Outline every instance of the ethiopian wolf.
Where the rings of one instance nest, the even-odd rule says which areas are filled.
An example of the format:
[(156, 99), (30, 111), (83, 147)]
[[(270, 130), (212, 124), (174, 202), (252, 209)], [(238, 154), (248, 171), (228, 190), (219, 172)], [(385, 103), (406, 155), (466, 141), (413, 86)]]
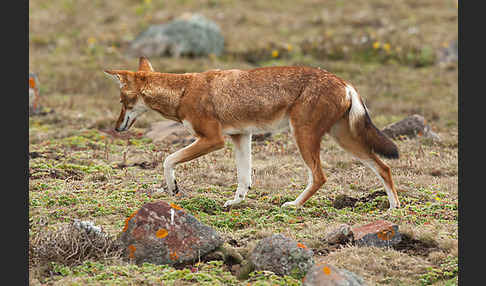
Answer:
[(105, 73), (114, 78), (120, 85), (121, 112), (116, 125), (116, 131), (125, 131), (133, 125), (138, 116), (149, 110), (155, 110), (164, 117), (182, 123), (198, 140), (168, 156), (164, 162), (164, 173), (169, 193), (174, 194), (179, 192), (175, 177), (174, 166), (189, 161), (224, 147), (224, 135), (229, 135), (234, 143), (236, 160), (238, 185), (234, 199), (227, 201), (224, 206), (230, 206), (242, 202), (251, 186), (251, 138), (252, 134), (276, 131), (289, 127), (308, 172), (308, 184), (304, 191), (293, 201), (284, 203), (282, 207), (303, 205), (327, 180), (320, 163), (320, 142), (325, 133), (330, 134), (340, 146), (371, 168), (383, 184), (387, 193), (391, 208), (398, 208), (400, 204), (391, 175), (390, 167), (378, 158), (377, 154), (389, 158), (399, 158), (397, 146), (373, 125), (366, 106), (353, 86), (330, 72), (321, 69), (301, 66), (287, 67), (267, 67), (248, 70), (211, 70), (200, 73), (175, 74), (155, 72), (147, 58), (140, 57), (138, 71), (118, 70), (105, 70)]

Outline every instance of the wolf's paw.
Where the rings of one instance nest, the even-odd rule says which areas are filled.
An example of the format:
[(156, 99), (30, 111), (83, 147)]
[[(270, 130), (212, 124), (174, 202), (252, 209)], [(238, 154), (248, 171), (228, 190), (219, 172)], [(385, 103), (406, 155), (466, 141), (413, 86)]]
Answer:
[(401, 207), (400, 202), (393, 203), (395, 202), (391, 201), (390, 203), (390, 207), (388, 208), (387, 212), (390, 212), (394, 210), (395, 209), (400, 209)]
[(293, 206), (296, 207), (300, 207), (297, 202), (293, 201), (289, 201), (291, 202), (287, 202), (282, 205), (281, 208), (285, 208)]
[(244, 200), (240, 199), (232, 199), (234, 200), (230, 200), (226, 201), (224, 205), (223, 204), (223, 208), (224, 208), (234, 205), (241, 203)]

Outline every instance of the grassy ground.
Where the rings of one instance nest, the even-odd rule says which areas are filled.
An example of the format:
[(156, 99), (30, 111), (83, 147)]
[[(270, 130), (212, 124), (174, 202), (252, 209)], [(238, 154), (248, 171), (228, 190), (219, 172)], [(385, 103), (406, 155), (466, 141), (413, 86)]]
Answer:
[[(144, 203), (163, 199), (181, 205), (205, 223), (217, 229), (225, 239), (244, 253), (260, 239), (271, 233), (281, 233), (302, 242), (314, 250), (316, 261), (323, 260), (361, 275), (372, 285), (454, 285), (457, 280), (458, 115), (457, 66), (437, 64), (438, 50), (457, 37), (457, 7), (455, 1), (415, 0), (392, 2), (382, 0), (332, 1), (262, 1), (207, 0), (203, 1), (86, 1), (58, 0), (29, 2), (29, 70), (38, 73), (41, 84), (41, 105), (55, 111), (47, 115), (29, 117), (29, 139), (31, 156), (29, 162), (29, 235), (32, 241), (41, 234), (76, 219), (92, 220), (114, 237), (120, 232), (127, 217)], [(196, 72), (214, 68), (246, 68), (275, 65), (303, 65), (318, 66), (335, 73), (354, 84), (365, 99), (373, 120), (379, 128), (415, 113), (422, 114), (443, 140), (439, 143), (421, 138), (397, 142), (401, 155), (400, 160), (388, 160), (403, 208), (386, 213), (386, 196), (381, 196), (351, 208), (335, 209), (332, 204), (337, 195), (346, 195), (359, 198), (384, 189), (372, 172), (343, 151), (326, 135), (321, 143), (321, 157), (328, 182), (300, 209), (280, 209), (281, 204), (298, 196), (306, 182), (306, 173), (293, 140), (287, 132), (276, 134), (268, 141), (253, 143), (254, 187), (243, 204), (230, 210), (221, 209), (224, 202), (233, 197), (236, 186), (236, 171), (232, 144), (229, 139), (225, 148), (177, 167), (176, 174), (186, 194), (178, 198), (152, 194), (153, 187), (164, 182), (162, 163), (165, 157), (184, 146), (167, 142), (155, 144), (143, 136), (150, 123), (163, 119), (154, 113), (145, 114), (132, 128), (127, 138), (114, 138), (100, 130), (112, 128), (120, 110), (117, 86), (103, 75), (103, 69), (137, 69), (137, 59), (124, 57), (123, 51), (129, 42), (148, 25), (167, 21), (185, 12), (198, 12), (212, 19), (221, 26), (225, 39), (225, 52), (222, 56), (199, 59), (150, 58), (154, 69), (166, 72)], [(109, 284), (190, 285), (194, 284), (263, 285), (301, 285), (299, 280), (255, 271), (247, 281), (237, 281), (227, 266), (215, 261), (197, 264), (197, 272), (147, 264), (138, 266), (116, 259), (86, 261), (79, 265), (48, 263), (28, 265), (31, 284)], [(416, 246), (405, 249), (381, 249), (349, 246), (329, 252), (323, 240), (324, 233), (341, 223), (355, 224), (366, 223), (377, 219), (386, 219), (399, 224), (400, 228)], [(147, 167), (117, 168), (122, 161), (128, 164), (145, 162)]]

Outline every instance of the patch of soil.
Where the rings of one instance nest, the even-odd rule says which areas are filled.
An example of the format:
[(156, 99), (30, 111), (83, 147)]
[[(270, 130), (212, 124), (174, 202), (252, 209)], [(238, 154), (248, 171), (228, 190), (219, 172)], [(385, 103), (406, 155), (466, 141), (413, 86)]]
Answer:
[(271, 139), (272, 135), (272, 133), (266, 133), (262, 134), (257, 134), (252, 136), (252, 141), (257, 141), (257, 142), (261, 141), (265, 141), (266, 140)]
[(108, 135), (113, 138), (118, 139), (129, 139), (136, 138), (138, 139), (142, 137), (143, 135), (142, 133), (138, 132), (134, 132), (130, 130), (121, 132), (118, 132), (113, 129), (109, 128), (104, 128), (106, 129), (99, 129), (99, 131), (104, 133)]
[(341, 209), (345, 207), (354, 207), (357, 202), (362, 202), (364, 203), (372, 201), (376, 198), (381, 196), (385, 196), (387, 195), (385, 191), (376, 191), (364, 197), (360, 198), (356, 198), (345, 195), (340, 195), (335, 198), (333, 202), (333, 207), (337, 209)]
[(45, 157), (43, 156), (38, 152), (29, 152), (29, 159), (41, 158)]
[(84, 178), (84, 174), (80, 171), (72, 170), (62, 170), (58, 169), (42, 170), (44, 169), (38, 170), (30, 168), (29, 171), (29, 179), (40, 179), (50, 177), (50, 178), (66, 180), (65, 179), (81, 180)]
[(118, 164), (113, 168), (119, 169), (123, 169), (127, 167), (139, 167), (142, 169), (154, 169), (158, 166), (159, 162), (153, 162), (141, 161), (143, 162), (138, 162), (130, 164), (126, 164), (120, 163), (122, 164)]
[(396, 244), (393, 248), (398, 251), (406, 253), (410, 255), (417, 256), (427, 256), (431, 252), (441, 250), (437, 243), (433, 242), (426, 242), (413, 238), (406, 234), (402, 234), (402, 238), (400, 243)]
[(231, 239), (228, 241), (228, 245), (229, 244), (234, 247), (241, 247), (242, 245), (235, 239)]
[(358, 201), (358, 199), (345, 195), (338, 195), (334, 200), (332, 204), (334, 208), (339, 209), (341, 209), (347, 207), (354, 207), (354, 206)]
[(333, 245), (328, 244), (328, 245), (314, 249), (312, 249), (314, 255), (325, 256), (332, 252), (342, 248), (346, 246), (345, 245), (337, 244), (331, 244)]

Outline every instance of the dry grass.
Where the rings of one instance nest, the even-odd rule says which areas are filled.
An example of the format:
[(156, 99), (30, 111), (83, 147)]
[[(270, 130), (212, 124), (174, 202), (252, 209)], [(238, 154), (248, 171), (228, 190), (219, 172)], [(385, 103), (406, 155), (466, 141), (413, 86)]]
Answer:
[(98, 235), (94, 233), (89, 233), (70, 224), (62, 224), (53, 229), (44, 231), (33, 237), (29, 242), (29, 263), (40, 267), (49, 269), (50, 263), (52, 262), (70, 266), (78, 265), (87, 260), (104, 260), (117, 259), (121, 257), (123, 250), (115, 238), (108, 235)]
[[(445, 283), (457, 258), (458, 138), (458, 117), (457, 66), (441, 66), (433, 62), (435, 52), (418, 68), (417, 60), (399, 61), (409, 51), (427, 49), (437, 52), (445, 43), (457, 38), (457, 10), (455, 1), (402, 1), (392, 4), (382, 0), (317, 2), (313, 0), (300, 1), (298, 6), (292, 1), (132, 1), (86, 1), (57, 0), (53, 1), (34, 1), (29, 4), (29, 69), (39, 74), (42, 106), (55, 110), (50, 115), (30, 117), (29, 138), (31, 157), (29, 161), (29, 234), (32, 248), (58, 241), (70, 247), (69, 240), (75, 238), (47, 232), (46, 228), (59, 229), (76, 219), (93, 221), (113, 237), (119, 233), (127, 216), (146, 202), (162, 199), (182, 205), (201, 220), (217, 229), (227, 242), (232, 241), (244, 253), (262, 238), (272, 233), (282, 233), (307, 245), (315, 251), (317, 260), (322, 259), (362, 275), (372, 285), (412, 285)], [(141, 117), (124, 138), (115, 138), (102, 131), (112, 127), (119, 113), (117, 86), (103, 75), (103, 68), (136, 69), (138, 60), (123, 56), (125, 46), (148, 25), (167, 21), (187, 11), (199, 12), (221, 25), (225, 38), (225, 54), (220, 57), (200, 58), (151, 58), (154, 69), (167, 72), (195, 72), (215, 68), (247, 68), (272, 65), (309, 65), (324, 68), (352, 82), (365, 99), (373, 120), (379, 128), (415, 113), (421, 114), (442, 138), (442, 142), (432, 142), (423, 138), (397, 141), (401, 156), (399, 160), (388, 160), (403, 208), (387, 213), (383, 208), (383, 196), (351, 208), (337, 209), (331, 205), (340, 194), (360, 198), (384, 189), (372, 172), (343, 151), (327, 135), (321, 143), (321, 158), (328, 181), (300, 210), (282, 210), (279, 205), (298, 196), (306, 184), (306, 173), (294, 142), (288, 132), (276, 134), (269, 140), (253, 143), (253, 187), (244, 203), (229, 210), (222, 210), (223, 203), (234, 196), (236, 185), (236, 170), (232, 145), (228, 139), (226, 148), (176, 167), (179, 186), (185, 189), (184, 196), (177, 198), (151, 192), (164, 181), (161, 161), (169, 154), (181, 148), (185, 144), (154, 143), (143, 137), (151, 122), (162, 120), (156, 113), (148, 113)], [(323, 240), (325, 233), (341, 223), (361, 224), (377, 219), (386, 219), (398, 224), (407, 238), (438, 246), (427, 253), (418, 254), (390, 249), (347, 247), (327, 254)], [(125, 283), (187, 283), (175, 269), (155, 269), (150, 264), (137, 269), (120, 260), (107, 260), (102, 257), (93, 257), (103, 270), (91, 271), (94, 266), (84, 264), (78, 268), (65, 266), (81, 276), (44, 271), (39, 262), (30, 261), (32, 284), (39, 282), (98, 284), (126, 272)], [(392, 54), (387, 55), (385, 49), (373, 49), (374, 42), (388, 43)], [(43, 261), (64, 263), (53, 256), (43, 255)], [(206, 264), (210, 274), (223, 269)], [(177, 278), (162, 278), (167, 272)], [(159, 273), (147, 278), (145, 272)], [(364, 37), (368, 39), (365, 43), (355, 42)], [(278, 57), (271, 56), (274, 50), (278, 51)], [(131, 167), (120, 168), (121, 162)], [(87, 257), (79, 255), (78, 262)]]

